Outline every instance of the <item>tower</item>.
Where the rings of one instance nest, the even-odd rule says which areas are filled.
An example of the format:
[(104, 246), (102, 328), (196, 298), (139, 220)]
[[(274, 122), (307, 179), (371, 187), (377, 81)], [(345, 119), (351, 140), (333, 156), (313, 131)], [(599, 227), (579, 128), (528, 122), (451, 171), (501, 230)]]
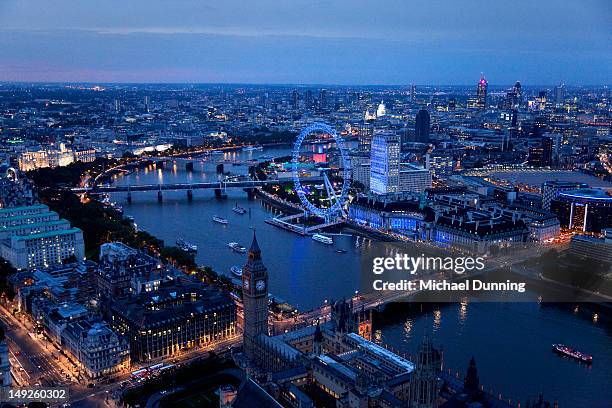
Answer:
[(430, 119), (430, 115), (428, 111), (422, 108), (416, 115), (415, 126), (415, 141), (425, 143), (429, 143)]
[(293, 110), (297, 110), (299, 106), (299, 94), (297, 89), (294, 89), (292, 93), (292, 108)]
[(251, 246), (248, 253), (248, 258), (246, 263), (243, 268), (242, 282), (243, 294), (244, 320), (244, 350), (246, 355), (250, 360), (254, 359), (256, 352), (256, 341), (258, 336), (262, 334), (268, 335), (268, 276), (267, 269), (264, 265), (261, 258), (261, 251), (258, 244), (255, 232), (254, 232)]
[(410, 407), (419, 408), (432, 408), (437, 407), (438, 389), (438, 385), (437, 380), (441, 365), (440, 353), (433, 347), (430, 337), (426, 334), (422, 341), (418, 356), (416, 361), (412, 379), (410, 383)]
[(11, 371), (11, 367), (9, 359), (8, 348), (7, 344), (5, 340), (5, 334), (4, 329), (0, 327), (0, 386), (5, 387), (11, 386), (12, 382)]
[(486, 109), (487, 105), (487, 91), (488, 83), (484, 76), (481, 73), (481, 77), (478, 83), (477, 90), (477, 108), (480, 109)]
[(380, 132), (374, 134), (371, 145), (370, 190), (376, 194), (385, 194), (399, 192), (400, 149), (401, 141), (401, 136), (388, 132)]
[(556, 90), (556, 96), (555, 101), (556, 107), (560, 107), (563, 105), (565, 96), (565, 86), (562, 82), (560, 85), (556, 87), (555, 92)]
[(479, 379), (475, 361), (474, 357), (472, 357), (469, 364), (464, 382), (464, 392), (471, 396), (471, 397), (475, 397), (479, 392)]
[(327, 90), (325, 89), (321, 89), (319, 92), (319, 109), (322, 110), (326, 109), (328, 104), (327, 97)]
[(322, 345), (323, 341), (323, 336), (320, 327), (319, 323), (317, 321), (317, 324), (314, 335), (313, 346), (313, 354), (316, 356), (321, 355), (323, 351)]

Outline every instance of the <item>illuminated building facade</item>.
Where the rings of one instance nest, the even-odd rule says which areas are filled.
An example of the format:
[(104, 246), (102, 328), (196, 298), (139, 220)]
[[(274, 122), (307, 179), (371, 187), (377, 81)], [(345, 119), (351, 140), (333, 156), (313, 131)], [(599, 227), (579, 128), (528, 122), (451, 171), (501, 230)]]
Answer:
[(358, 133), (359, 147), (359, 151), (364, 152), (370, 152), (372, 139), (374, 132), (374, 127), (372, 123), (365, 122), (358, 125)]
[(67, 259), (73, 257), (77, 260), (82, 260), (84, 256), (84, 244), (82, 231), (77, 228), (71, 228), (69, 223), (64, 220), (59, 220), (56, 213), (48, 211), (48, 207), (44, 205), (33, 205), (35, 206), (17, 207), (0, 209), (0, 255), (12, 264), (16, 269), (26, 269), (45, 268), (56, 265), (60, 265)]
[(97, 276), (97, 288), (100, 295), (109, 299), (123, 296), (128, 294), (134, 277), (145, 275), (157, 270), (160, 264), (158, 260), (138, 250), (119, 242), (114, 242), (101, 245), (100, 250), (100, 258)]
[(572, 230), (595, 233), (599, 233), (603, 229), (612, 227), (612, 197), (603, 190), (586, 188), (566, 191), (560, 193), (551, 203), (551, 211), (556, 214), (562, 227)]
[(201, 347), (231, 338), (236, 335), (236, 306), (228, 296), (215, 290), (204, 288), (201, 282), (187, 280), (183, 278), (160, 286), (158, 290), (150, 292), (143, 292), (139, 295), (118, 301), (114, 301), (111, 307), (111, 325), (120, 334), (129, 337), (131, 360), (142, 362), (174, 355), (182, 350)]
[(244, 348), (247, 358), (254, 360), (257, 348), (256, 343), (260, 335), (268, 335), (268, 276), (267, 269), (263, 263), (261, 256), (261, 252), (254, 232), (250, 249), (249, 249), (247, 261), (243, 268), (242, 281), (244, 313)]
[(130, 366), (130, 359), (129, 344), (126, 339), (119, 337), (105, 322), (97, 321), (82, 320), (67, 325), (61, 335), (63, 349), (73, 356), (81, 373), (88, 379), (93, 379), (118, 373), (124, 370), (128, 370)]
[(432, 175), (430, 170), (426, 169), (407, 163), (402, 163), (400, 166), (398, 192), (422, 192), (431, 187), (432, 185)]
[(20, 171), (28, 171), (40, 168), (66, 166), (76, 161), (87, 162), (93, 162), (96, 157), (96, 153), (94, 149), (88, 148), (82, 148), (68, 147), (62, 144), (58, 148), (40, 149), (42, 150), (24, 152), (20, 154), (18, 159)]
[(388, 132), (380, 132), (374, 134), (372, 141), (370, 173), (370, 190), (376, 194), (384, 194), (398, 192), (400, 187), (400, 152), (401, 136)]
[(581, 189), (588, 188), (587, 184), (577, 182), (557, 181), (547, 181), (542, 184), (541, 193), (542, 191), (542, 208), (545, 210), (550, 210), (552, 200), (557, 197), (559, 193), (565, 191)]
[(477, 109), (487, 109), (487, 91), (488, 83), (483, 74), (479, 81), (477, 86), (476, 105)]
[(362, 152), (358, 151), (356, 152), (350, 152), (349, 156), (351, 164), (351, 168), (352, 178), (353, 182), (361, 183), (367, 190), (369, 188), (370, 180), (370, 155), (366, 152)]

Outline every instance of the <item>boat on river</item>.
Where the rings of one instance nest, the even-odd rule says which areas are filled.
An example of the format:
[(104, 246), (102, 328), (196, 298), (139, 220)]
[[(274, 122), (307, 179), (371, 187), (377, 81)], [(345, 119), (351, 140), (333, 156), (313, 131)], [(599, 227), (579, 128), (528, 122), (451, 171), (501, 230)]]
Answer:
[(591, 355), (583, 353), (577, 350), (565, 345), (561, 344), (552, 344), (552, 350), (557, 353), (566, 356), (580, 361), (587, 364), (591, 364), (593, 359)]
[(235, 265), (230, 268), (230, 273), (231, 271), (232, 275), (238, 278), (241, 278), (243, 272), (241, 267)]
[(320, 242), (328, 245), (332, 245), (333, 243), (333, 239), (330, 237), (320, 234), (314, 234), (312, 237), (312, 239), (318, 242)]
[(229, 244), (228, 242), (228, 247), (232, 249), (234, 251), (240, 253), (246, 253), (247, 249), (244, 246), (240, 245), (236, 242), (230, 242)]
[(226, 219), (215, 215), (215, 216), (212, 217), (212, 221), (223, 224), (228, 224), (228, 220)]

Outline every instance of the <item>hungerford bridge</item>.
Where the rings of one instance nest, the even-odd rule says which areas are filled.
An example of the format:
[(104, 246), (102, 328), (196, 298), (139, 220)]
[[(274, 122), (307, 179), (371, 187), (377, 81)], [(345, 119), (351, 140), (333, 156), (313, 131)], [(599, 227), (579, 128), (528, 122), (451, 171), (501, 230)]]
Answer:
[[(107, 185), (88, 187), (73, 188), (72, 192), (79, 194), (87, 193), (92, 194), (100, 194), (120, 192), (126, 192), (128, 202), (131, 202), (131, 192), (157, 192), (158, 200), (162, 201), (163, 195), (162, 191), (173, 191), (186, 190), (188, 199), (193, 199), (193, 190), (205, 189), (214, 190), (215, 194), (218, 198), (225, 198), (227, 188), (241, 188), (251, 197), (257, 187), (261, 187), (267, 185), (283, 183), (284, 182), (276, 179), (262, 180), (257, 180), (233, 178), (229, 178), (223, 181), (213, 182), (185, 183), (143, 184), (139, 185)], [(308, 182), (323, 182), (323, 176), (307, 177)], [(286, 183), (292, 183), (292, 180), (287, 180)]]

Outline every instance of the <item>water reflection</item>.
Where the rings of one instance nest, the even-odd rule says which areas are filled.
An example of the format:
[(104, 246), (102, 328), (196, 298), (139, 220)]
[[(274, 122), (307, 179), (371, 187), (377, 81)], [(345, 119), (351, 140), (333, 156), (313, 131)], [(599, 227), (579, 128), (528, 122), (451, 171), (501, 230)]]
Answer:
[(412, 318), (407, 318), (404, 324), (404, 332), (406, 340), (410, 341), (413, 336), (413, 323), (414, 323)]
[(464, 325), (467, 319), (467, 308), (468, 302), (466, 298), (463, 298), (459, 304), (459, 311), (458, 315), (459, 319), (459, 323), (462, 327)]
[(434, 312), (433, 330), (435, 332), (433, 333), (437, 332), (441, 325), (442, 319), (442, 314), (440, 309), (436, 309)]
[(382, 343), (382, 332), (380, 329), (376, 329), (374, 333), (374, 342), (377, 344), (381, 345)]

